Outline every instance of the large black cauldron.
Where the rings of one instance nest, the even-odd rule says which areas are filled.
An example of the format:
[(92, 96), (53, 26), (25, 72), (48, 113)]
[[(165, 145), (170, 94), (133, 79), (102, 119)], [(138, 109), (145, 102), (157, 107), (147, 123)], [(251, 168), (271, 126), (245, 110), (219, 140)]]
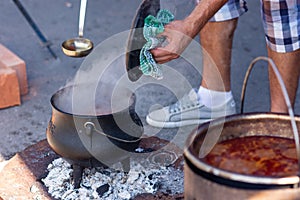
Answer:
[[(48, 142), (51, 147), (55, 152), (63, 157), (73, 164), (86, 167), (102, 165), (109, 166), (120, 161), (126, 164), (128, 171), (130, 154), (137, 148), (141, 137), (143, 133), (143, 127), (141, 122), (135, 111), (135, 95), (130, 90), (123, 88), (118, 91), (117, 98), (114, 98), (113, 92), (107, 92), (108, 87), (103, 83), (93, 94), (94, 99), (86, 94), (86, 86), (79, 85), (64, 88), (56, 92), (51, 98), (52, 114), (46, 133)], [(88, 98), (93, 100), (80, 103), (77, 97), (83, 101)], [(94, 105), (86, 105), (86, 103), (91, 104), (90, 102), (94, 102)], [(114, 103), (113, 99), (118, 99)], [(83, 104), (78, 106), (75, 104)]]

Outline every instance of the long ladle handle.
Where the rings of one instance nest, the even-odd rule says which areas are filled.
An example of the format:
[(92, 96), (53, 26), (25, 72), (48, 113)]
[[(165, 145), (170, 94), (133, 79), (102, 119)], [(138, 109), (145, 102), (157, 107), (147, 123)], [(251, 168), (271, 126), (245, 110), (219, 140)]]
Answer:
[(297, 156), (298, 160), (298, 176), (300, 176), (300, 144), (298, 131), (297, 126), (295, 120), (294, 114), (289, 98), (287, 91), (281, 76), (275, 64), (272, 59), (265, 57), (260, 56), (254, 59), (250, 64), (245, 76), (241, 95), (241, 114), (243, 113), (244, 103), (244, 99), (248, 78), (253, 68), (255, 63), (260, 60), (264, 60), (268, 62), (272, 68), (277, 78), (282, 90), (283, 94), (288, 110), (289, 115), (291, 120), (292, 129), (293, 131), (296, 149)]
[(79, 20), (79, 37), (83, 37), (83, 32), (85, 19), (86, 11), (87, 0), (81, 0), (80, 5)]

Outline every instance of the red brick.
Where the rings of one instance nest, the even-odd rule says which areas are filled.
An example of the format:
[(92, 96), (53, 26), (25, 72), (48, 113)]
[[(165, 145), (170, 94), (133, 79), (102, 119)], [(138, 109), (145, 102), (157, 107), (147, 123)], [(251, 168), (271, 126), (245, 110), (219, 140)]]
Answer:
[(7, 67), (12, 69), (15, 70), (18, 78), (20, 90), (20, 94), (23, 95), (27, 94), (28, 92), (28, 86), (27, 79), (26, 66), (25, 62), (19, 57), (4, 46), (1, 43), (0, 45), (0, 67)]
[(0, 68), (0, 108), (4, 108), (21, 104), (20, 93), (18, 80), (17, 75), (15, 70), (8, 68)]

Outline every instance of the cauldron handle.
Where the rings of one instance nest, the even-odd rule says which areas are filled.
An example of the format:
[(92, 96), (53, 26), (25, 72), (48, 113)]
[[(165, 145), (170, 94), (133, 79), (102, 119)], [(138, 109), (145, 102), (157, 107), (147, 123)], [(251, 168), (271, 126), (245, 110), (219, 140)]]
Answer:
[(94, 123), (92, 122), (87, 122), (84, 124), (84, 128), (85, 127), (87, 132), (85, 133), (90, 136), (91, 136), (93, 130), (94, 130), (98, 133), (104, 136), (117, 141), (127, 143), (132, 143), (137, 142), (141, 139), (139, 138), (135, 140), (129, 140), (131, 141), (121, 139), (110, 135), (106, 134), (103, 132), (97, 129)]
[[(241, 96), (241, 114), (243, 113), (244, 105), (244, 97), (245, 95), (247, 82), (250, 74), (254, 66), (254, 64), (260, 60), (263, 60), (268, 62), (272, 68), (276, 76), (281, 87), (286, 104), (288, 108), (288, 112), (291, 119), (291, 123), (294, 136), (298, 161), (298, 176), (300, 176), (300, 144), (297, 126), (296, 125), (294, 114), (288, 95), (287, 91), (281, 76), (275, 64), (271, 58), (265, 57), (260, 56), (260, 57), (255, 58), (250, 64), (246, 73), (243, 84)], [(300, 187), (300, 185), (297, 186)]]

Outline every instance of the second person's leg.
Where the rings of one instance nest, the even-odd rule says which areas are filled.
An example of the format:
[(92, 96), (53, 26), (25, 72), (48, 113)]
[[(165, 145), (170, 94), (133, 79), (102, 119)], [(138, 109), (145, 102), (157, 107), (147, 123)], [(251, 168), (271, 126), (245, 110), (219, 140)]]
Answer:
[[(300, 71), (300, 17), (298, 13), (300, 12), (300, 5), (299, 1), (277, 0), (270, 1), (262, 1), (262, 18), (265, 31), (268, 55), (275, 63), (281, 75), (288, 93), (289, 99), (293, 107), (295, 100), (298, 86)], [(287, 113), (287, 106), (280, 86), (277, 78), (270, 67), (269, 70), (270, 87), (271, 101), (271, 112)]]

